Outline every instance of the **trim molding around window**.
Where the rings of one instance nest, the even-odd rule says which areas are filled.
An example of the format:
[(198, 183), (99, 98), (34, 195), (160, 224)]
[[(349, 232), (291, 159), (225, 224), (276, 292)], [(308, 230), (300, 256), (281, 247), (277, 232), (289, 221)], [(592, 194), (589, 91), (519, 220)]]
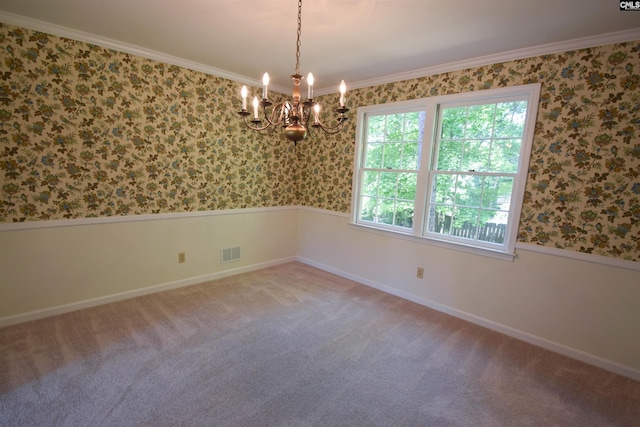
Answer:
[(425, 243), (513, 260), (538, 106), (541, 84), (529, 84), (520, 86), (493, 89), (362, 107), (357, 110), (356, 147), (353, 179), (352, 224), (367, 230), (389, 233)]

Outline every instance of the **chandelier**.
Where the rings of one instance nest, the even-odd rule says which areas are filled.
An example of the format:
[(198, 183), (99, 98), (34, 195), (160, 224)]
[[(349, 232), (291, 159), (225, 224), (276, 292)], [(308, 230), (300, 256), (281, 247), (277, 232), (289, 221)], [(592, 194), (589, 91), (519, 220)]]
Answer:
[[(329, 134), (335, 134), (342, 129), (347, 119), (346, 114), (349, 110), (345, 105), (346, 100), (345, 96), (346, 90), (344, 79), (340, 85), (340, 94), (339, 107), (335, 110), (338, 115), (336, 126), (327, 126), (320, 119), (320, 104), (313, 99), (313, 87), (314, 79), (311, 72), (307, 77), (307, 99), (301, 103), (300, 86), (303, 77), (300, 73), (300, 56), (301, 14), (302, 0), (298, 0), (297, 36), (296, 53), (296, 63), (295, 72), (291, 76), (294, 85), (291, 100), (280, 103), (274, 106), (268, 99), (269, 74), (265, 73), (263, 79), (262, 99), (258, 100), (257, 95), (253, 100), (253, 119), (247, 120), (251, 114), (247, 109), (247, 87), (243, 86), (241, 91), (242, 109), (238, 114), (243, 117), (245, 125), (252, 130), (259, 131), (265, 130), (271, 127), (283, 126), (286, 138), (295, 143), (305, 138), (307, 134), (307, 127), (320, 129)], [(266, 124), (259, 118), (261, 108)]]

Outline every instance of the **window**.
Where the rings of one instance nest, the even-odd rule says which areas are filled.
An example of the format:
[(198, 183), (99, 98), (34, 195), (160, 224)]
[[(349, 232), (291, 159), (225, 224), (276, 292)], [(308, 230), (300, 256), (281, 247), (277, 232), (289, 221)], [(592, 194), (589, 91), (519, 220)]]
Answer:
[(535, 121), (540, 85), (534, 84), (365, 107), (358, 109), (358, 145), (354, 178), (353, 223), (466, 250), (505, 254), (508, 259), (513, 254)]

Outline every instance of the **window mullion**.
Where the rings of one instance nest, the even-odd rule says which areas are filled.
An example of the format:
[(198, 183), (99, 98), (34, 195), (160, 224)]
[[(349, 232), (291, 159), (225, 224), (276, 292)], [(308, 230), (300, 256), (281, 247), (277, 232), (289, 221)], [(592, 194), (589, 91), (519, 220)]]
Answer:
[(430, 186), (430, 171), (435, 151), (433, 145), (435, 138), (436, 131), (435, 127), (437, 122), (436, 118), (437, 104), (427, 100), (420, 156), (414, 212), (413, 234), (418, 235), (423, 235), (427, 219), (427, 205), (431, 193)]

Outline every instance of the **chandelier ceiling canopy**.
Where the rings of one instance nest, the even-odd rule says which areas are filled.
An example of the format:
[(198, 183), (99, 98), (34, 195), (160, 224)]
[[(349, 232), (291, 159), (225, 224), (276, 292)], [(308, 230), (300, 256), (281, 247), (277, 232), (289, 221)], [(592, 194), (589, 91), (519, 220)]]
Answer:
[[(252, 130), (260, 131), (277, 126), (283, 127), (286, 138), (295, 143), (307, 137), (307, 127), (320, 129), (329, 134), (335, 134), (342, 129), (347, 119), (346, 114), (349, 110), (346, 106), (346, 87), (343, 79), (339, 87), (340, 94), (339, 106), (335, 111), (338, 115), (335, 120), (336, 124), (330, 127), (321, 121), (320, 114), (321, 106), (313, 97), (313, 88), (314, 78), (311, 72), (307, 77), (307, 96), (305, 101), (301, 101), (300, 84), (304, 77), (300, 74), (301, 18), (302, 0), (298, 0), (297, 36), (296, 51), (296, 61), (295, 72), (291, 76), (294, 85), (291, 99), (274, 106), (268, 99), (269, 74), (265, 72), (263, 79), (262, 100), (255, 96), (252, 103), (254, 117), (250, 120), (247, 118), (253, 114), (247, 110), (247, 103), (248, 89), (244, 85), (241, 91), (242, 109), (238, 114), (243, 117), (245, 125)], [(260, 118), (261, 110), (265, 123)]]

